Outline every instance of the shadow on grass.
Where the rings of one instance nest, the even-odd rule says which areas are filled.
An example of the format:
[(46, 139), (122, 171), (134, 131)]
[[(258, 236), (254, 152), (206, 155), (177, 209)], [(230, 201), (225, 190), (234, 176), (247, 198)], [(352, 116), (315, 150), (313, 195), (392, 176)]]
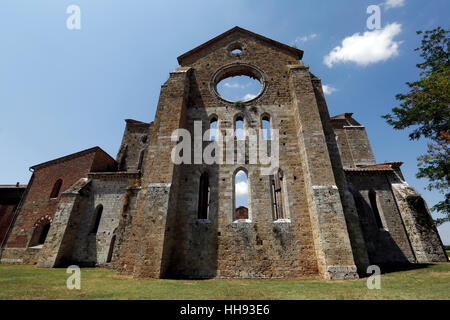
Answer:
[[(403, 271), (407, 271), (419, 269), (424, 269), (432, 266), (435, 264), (427, 263), (387, 263), (383, 264), (376, 264), (380, 267), (381, 273), (382, 274), (386, 274), (398, 272)], [(370, 276), (372, 274), (368, 274), (364, 275), (360, 275), (360, 278), (366, 278)]]
[[(398, 272), (403, 271), (409, 271), (419, 269), (424, 269), (435, 265), (431, 263), (385, 263), (376, 265), (380, 267), (381, 274), (386, 274)], [(293, 280), (294, 278), (238, 278), (228, 278), (206, 277), (189, 276), (179, 275), (168, 275), (160, 279), (169, 280), (193, 280), (197, 281), (202, 280), (213, 280), (211, 279), (220, 280), (228, 280), (232, 279), (237, 280)], [(367, 273), (358, 273), (360, 279), (367, 278), (373, 274)], [(306, 279), (313, 279), (308, 277), (303, 278)], [(317, 275), (320, 279), (322, 278)]]

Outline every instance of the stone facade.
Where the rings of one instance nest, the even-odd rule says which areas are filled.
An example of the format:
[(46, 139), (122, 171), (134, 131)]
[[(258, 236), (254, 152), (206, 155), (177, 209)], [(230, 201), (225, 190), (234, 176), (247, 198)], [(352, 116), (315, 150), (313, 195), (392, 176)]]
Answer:
[[(2, 262), (8, 254), (7, 251), (20, 249), (25, 252), (32, 252), (33, 256), (26, 261), (37, 262), (34, 258), (34, 253), (39, 251), (43, 244), (39, 240), (42, 231), (49, 232), (46, 226), (53, 224), (53, 218), (60, 202), (64, 191), (70, 188), (82, 177), (87, 177), (89, 172), (106, 171), (114, 170), (116, 165), (115, 160), (98, 147), (94, 147), (74, 154), (43, 163), (32, 167), (33, 173), (29, 183), (23, 200), (17, 209), (14, 224), (9, 231), (7, 240), (4, 244), (2, 250)], [(36, 250), (25, 250), (31, 247), (37, 247)]]
[[(30, 231), (21, 221), (37, 219), (37, 215), (27, 209), (28, 196), (10, 238), (1, 260), (6, 263), (15, 257), (25, 263), (36, 263), (43, 268), (70, 264), (107, 266), (116, 269), (119, 273), (136, 277), (179, 278), (275, 278), (320, 275), (326, 279), (355, 279), (371, 264), (447, 261), (446, 255), (425, 203), (405, 182), (400, 171), (400, 163), (377, 164), (364, 127), (353, 118), (351, 113), (330, 117), (320, 81), (300, 61), (304, 52), (237, 27), (178, 57), (180, 67), (170, 73), (169, 79), (162, 85), (155, 118), (151, 124), (127, 119), (123, 140), (114, 165), (76, 175), (70, 185), (65, 185), (59, 201), (45, 212), (52, 223), (42, 248), (26, 261), (17, 250), (31, 250), (25, 244), (31, 240), (18, 237)], [(271, 175), (261, 173), (269, 165), (251, 161), (253, 155), (247, 148), (252, 142), (249, 137), (241, 142), (232, 138), (230, 143), (245, 147), (241, 158), (235, 150), (236, 161), (210, 164), (199, 162), (176, 164), (172, 161), (173, 149), (179, 142), (172, 132), (180, 128), (194, 136), (197, 130), (196, 122), (201, 122), (200, 135), (208, 129), (211, 121), (217, 121), (217, 129), (227, 138), (227, 129), (235, 129), (237, 119), (243, 119), (245, 132), (261, 129), (263, 119), (269, 119), (271, 130), (279, 132), (279, 165)], [(225, 78), (238, 75), (250, 76), (260, 81), (262, 90), (255, 98), (244, 102), (229, 102), (217, 93), (217, 83)], [(235, 174), (241, 170), (248, 176), (248, 208), (235, 206)], [(194, 138), (190, 147), (191, 160), (199, 155), (197, 150), (214, 146), (216, 142), (198, 141)], [(206, 202), (207, 208), (199, 210)]]

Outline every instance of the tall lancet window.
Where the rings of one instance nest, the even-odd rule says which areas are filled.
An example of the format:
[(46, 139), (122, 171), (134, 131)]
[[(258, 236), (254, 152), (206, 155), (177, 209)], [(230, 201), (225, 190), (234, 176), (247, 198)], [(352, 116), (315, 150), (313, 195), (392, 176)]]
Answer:
[(236, 139), (241, 140), (245, 139), (244, 138), (244, 121), (242, 116), (238, 116), (235, 121), (235, 133)]
[(234, 220), (249, 219), (249, 197), (248, 178), (247, 173), (243, 169), (239, 169), (236, 173), (234, 177), (234, 207), (235, 211)]
[(272, 209), (274, 221), (275, 220), (288, 218), (286, 214), (286, 209), (284, 206), (283, 182), (283, 172), (280, 168), (276, 174), (270, 176), (270, 182), (271, 186), (270, 187), (271, 191)]
[(263, 138), (266, 140), (270, 140), (271, 138), (270, 120), (270, 118), (268, 115), (264, 115), (261, 120), (262, 120), (262, 122)]
[(208, 219), (209, 213), (210, 193), (209, 176), (208, 172), (203, 172), (203, 173), (200, 178), (199, 189), (198, 213), (198, 219)]
[(214, 141), (216, 140), (217, 132), (217, 126), (218, 122), (216, 117), (214, 115), (210, 120), (210, 141)]

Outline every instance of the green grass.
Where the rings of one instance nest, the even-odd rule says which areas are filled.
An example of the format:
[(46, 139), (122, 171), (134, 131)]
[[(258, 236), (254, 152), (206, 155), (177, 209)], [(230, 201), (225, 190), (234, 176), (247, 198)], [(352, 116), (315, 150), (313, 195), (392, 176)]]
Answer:
[(417, 269), (383, 274), (381, 278), (381, 290), (368, 290), (366, 284), (367, 279), (339, 281), (327, 281), (316, 278), (307, 278), (280, 280), (224, 280), (220, 279), (202, 280), (165, 280), (157, 279), (135, 280), (128, 277), (118, 276), (115, 271), (103, 269), (85, 268), (81, 270), (81, 290), (70, 290), (66, 288), (66, 281), (69, 276), (64, 269), (39, 269), (33, 266), (0, 265), (0, 299), (162, 299), (166, 300), (189, 299), (260, 299), (264, 300), (277, 299), (441, 299), (450, 300), (450, 263), (438, 263)]

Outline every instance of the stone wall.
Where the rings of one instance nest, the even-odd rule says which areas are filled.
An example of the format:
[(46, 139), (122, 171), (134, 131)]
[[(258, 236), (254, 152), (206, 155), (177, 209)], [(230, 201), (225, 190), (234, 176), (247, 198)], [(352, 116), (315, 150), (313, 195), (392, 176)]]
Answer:
[(72, 261), (71, 256), (74, 248), (77, 231), (80, 226), (82, 213), (86, 205), (89, 198), (91, 183), (87, 178), (81, 178), (80, 180), (63, 193), (49, 230), (46, 240), (39, 255), (38, 264), (39, 267), (61, 267), (68, 266)]
[(375, 158), (365, 128), (354, 119), (352, 117), (352, 113), (346, 113), (341, 115), (331, 118), (331, 124), (336, 135), (336, 140), (341, 156), (343, 167), (355, 167), (375, 164)]
[(0, 263), (5, 264), (36, 264), (38, 260), (39, 254), (42, 248), (3, 248), (1, 256)]
[[(245, 128), (260, 129), (262, 115), (270, 115), (271, 127), (280, 130), (282, 150), (280, 154), (280, 166), (284, 174), (286, 209), (292, 215), (284, 221), (274, 221), (270, 196), (270, 183), (269, 176), (261, 174), (259, 165), (244, 162), (233, 165), (192, 165), (183, 167), (180, 182), (180, 193), (184, 195), (179, 201), (177, 213), (177, 227), (178, 231), (177, 244), (172, 265), (172, 274), (189, 277), (275, 277), (294, 276), (298, 274), (317, 274), (317, 265), (312, 241), (309, 217), (305, 202), (303, 175), (297, 159), (293, 159), (289, 154), (294, 154), (298, 146), (295, 137), (294, 124), (289, 116), (289, 107), (281, 108), (275, 105), (258, 105), (252, 109), (245, 107), (226, 108), (222, 107), (192, 108), (188, 110), (187, 129), (192, 133), (194, 129), (194, 121), (202, 121), (204, 131), (208, 128), (209, 118), (213, 115), (217, 116), (219, 130), (224, 131), (233, 127), (233, 121), (238, 114), (243, 115)], [(248, 173), (249, 195), (249, 220), (234, 220), (234, 174), (241, 168)], [(206, 170), (210, 173), (211, 199), (209, 217), (206, 221), (198, 220), (198, 198), (200, 174)]]
[[(346, 171), (348, 181), (354, 196), (358, 212), (359, 218), (371, 264), (414, 262), (416, 261), (403, 220), (396, 202), (388, 176), (393, 175), (393, 171)], [(374, 209), (369, 198), (369, 193), (372, 189), (376, 196), (376, 203), (382, 224), (381, 229), (377, 224)]]
[[(83, 210), (79, 227), (77, 231), (74, 247), (72, 252), (71, 259), (74, 263), (81, 265), (104, 265), (112, 261), (112, 252), (114, 248), (116, 232), (123, 211), (126, 189), (132, 181), (138, 177), (138, 174), (118, 173), (91, 173), (89, 179), (91, 184), (89, 198)], [(96, 210), (99, 206), (103, 207), (100, 223), (96, 233), (92, 233), (92, 228), (96, 218), (95, 214)]]
[[(341, 154), (338, 145), (338, 137), (335, 131), (334, 118), (330, 118), (327, 105), (320, 80), (312, 74), (314, 89), (323, 127), (334, 176), (339, 192), (342, 204), (353, 255), (358, 271), (359, 275), (366, 275), (367, 266), (369, 265), (369, 259), (366, 248), (354, 199), (349, 190), (344, 171)], [(356, 122), (351, 117), (347, 122), (352, 123)], [(371, 151), (370, 144), (367, 138), (366, 144)]]
[(447, 262), (448, 258), (438, 232), (434, 224), (426, 203), (422, 197), (410, 186), (406, 182), (402, 180), (401, 175), (397, 174), (393, 174), (388, 177), (393, 189), (394, 196), (406, 229), (416, 260), (421, 263), (434, 262)]
[[(306, 68), (299, 73), (293, 72), (287, 65), (298, 65), (298, 53), (272, 45), (266, 41), (237, 31), (180, 60), (183, 67), (174, 72), (162, 87), (149, 148), (144, 159), (142, 189), (133, 196), (132, 207), (119, 224), (122, 241), (118, 268), (121, 273), (142, 277), (283, 277), (320, 273), (328, 279), (355, 278), (357, 274), (339, 193), (336, 185), (310, 74)], [(280, 131), (280, 167), (284, 173), (285, 206), (290, 219), (273, 221), (269, 176), (260, 175), (261, 165), (245, 163), (214, 165), (185, 165), (173, 166), (170, 156), (174, 142), (169, 141), (172, 130), (183, 127), (193, 134), (195, 120), (203, 121), (203, 131), (208, 128), (211, 116), (217, 117), (219, 130), (231, 129), (238, 114), (244, 119), (244, 127), (258, 129), (263, 115), (269, 115), (272, 128)], [(260, 70), (263, 94), (250, 102), (238, 104), (230, 103), (215, 95), (213, 79), (228, 67), (248, 73)], [(239, 168), (248, 173), (249, 193), (249, 220), (234, 220), (234, 175)], [(211, 200), (208, 220), (199, 220), (197, 216), (200, 174), (206, 170), (210, 173)], [(231, 55), (229, 50), (232, 43), (238, 43), (245, 49), (241, 55)], [(322, 137), (313, 140), (314, 135)]]
[(135, 120), (127, 119), (122, 141), (117, 157), (118, 167), (118, 171), (136, 171), (141, 169), (143, 159), (149, 140), (149, 131), (152, 124), (141, 122)]
[[(26, 248), (33, 234), (33, 227), (40, 218), (47, 215), (52, 217), (57, 209), (61, 194), (75, 183), (81, 178), (86, 176), (91, 170), (96, 154), (96, 150), (89, 149), (88, 152), (83, 152), (75, 156), (41, 165), (35, 167), (32, 180), (30, 180), (30, 186), (22, 207), (18, 215), (13, 228), (8, 238), (6, 246), (9, 247)], [(55, 184), (60, 178), (63, 182), (59, 193), (56, 198), (51, 198), (51, 194)], [(108, 163), (104, 164), (105, 168)]]
[(190, 74), (189, 69), (181, 69), (171, 73), (170, 77), (162, 87), (154, 122), (148, 129), (149, 143), (143, 160), (142, 173), (142, 189), (135, 187), (127, 189), (128, 205), (119, 222), (118, 237), (118, 254), (117, 269), (124, 274), (132, 274), (138, 277), (160, 277), (166, 270), (170, 254), (170, 247), (174, 241), (171, 232), (177, 231), (170, 227), (175, 216), (174, 211), (177, 201), (177, 184), (172, 184), (177, 178), (178, 173), (171, 160), (171, 150), (175, 143), (171, 141), (171, 135), (174, 130), (182, 126), (185, 116), (186, 104), (189, 91), (188, 79)]
[[(88, 173), (92, 171), (103, 171), (115, 168), (115, 161), (97, 146), (77, 153), (60, 158), (38, 165), (32, 167), (34, 171), (29, 183), (27, 191), (24, 197), (13, 227), (10, 232), (6, 244), (6, 248), (26, 248), (34, 245), (35, 240), (39, 238), (43, 223), (52, 222), (55, 214), (59, 206), (63, 193), (76, 185), (80, 178), (87, 177)], [(62, 181), (60, 189), (56, 197), (52, 196), (55, 185), (58, 180)], [(35, 258), (23, 260), (36, 262)], [(12, 250), (11, 252), (20, 252)]]

